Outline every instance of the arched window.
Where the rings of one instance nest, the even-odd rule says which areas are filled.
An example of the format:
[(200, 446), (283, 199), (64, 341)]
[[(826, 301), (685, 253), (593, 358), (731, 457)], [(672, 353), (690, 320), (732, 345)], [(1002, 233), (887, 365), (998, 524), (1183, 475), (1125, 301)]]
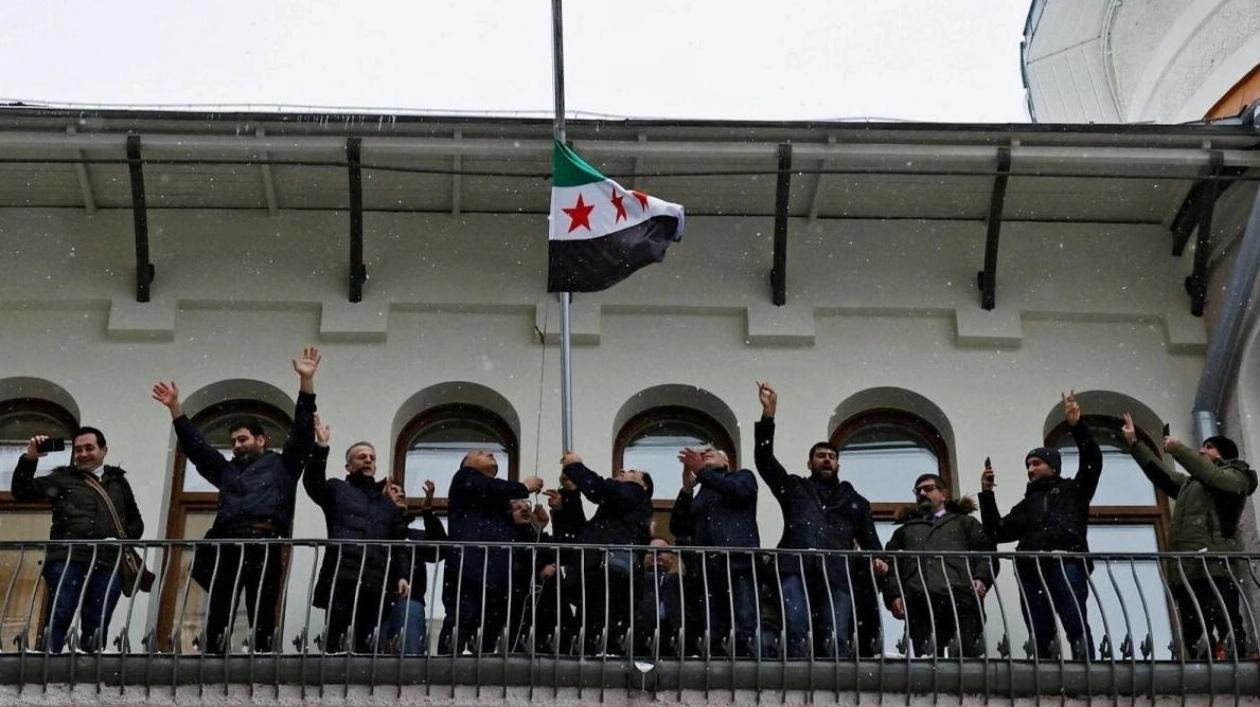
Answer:
[(914, 502), (914, 481), (924, 473), (937, 474), (944, 478), (957, 496), (957, 489), (945, 439), (936, 428), (919, 416), (898, 409), (882, 408), (865, 411), (849, 418), (837, 427), (830, 440), (839, 450), (841, 478), (853, 484), (872, 505), (872, 511), (876, 520), (891, 520), (897, 509)]
[(679, 451), (685, 447), (700, 447), (711, 444), (729, 454), (731, 468), (739, 468), (738, 451), (728, 430), (709, 414), (684, 406), (658, 406), (643, 411), (628, 420), (619, 431), (615, 439), (612, 470), (637, 469), (651, 474), (654, 488), (653, 503), (656, 510), (655, 534), (669, 539), (669, 514), (681, 489), (681, 466), (677, 459)]
[(445, 511), (451, 481), (465, 455), (470, 451), (485, 450), (493, 452), (499, 465), (499, 478), (519, 479), (519, 447), (516, 436), (511, 427), (501, 416), (484, 407), (462, 403), (451, 403), (436, 406), (416, 416), (402, 429), (395, 446), (393, 478), (403, 485), (410, 503), (417, 508), (424, 498), (424, 482), (431, 479), (436, 487), (434, 506), (438, 511)]
[[(188, 580), (193, 553), (176, 548), (172, 551), (168, 566), (178, 568), (178, 572), (167, 572), (162, 593), (157, 636), (162, 650), (177, 650), (185, 653), (196, 652), (194, 641), (204, 626), (204, 593), (200, 586)], [(270, 404), (253, 400), (237, 399), (217, 403), (194, 415), (191, 420), (209, 443), (230, 459), (231, 454), (230, 431), (243, 422), (257, 419), (264, 428), (269, 449), (278, 450), (283, 447), (292, 421), (290, 415)], [(218, 491), (189, 465), (182, 449), (177, 449), (166, 533), (168, 539), (202, 539), (211, 526), (217, 509)], [(238, 613), (233, 635), (248, 634), (248, 617), (243, 609)], [(182, 593), (187, 585), (187, 597)]]
[[(47, 503), (15, 501), (10, 491), (13, 471), (30, 438), (41, 434), (56, 438), (68, 439), (78, 425), (72, 414), (60, 405), (42, 399), (23, 398), (3, 401), (0, 407), (0, 541), (43, 540), (48, 538), (51, 512)], [(27, 646), (33, 646), (45, 619), (44, 594), (39, 588), (42, 552), (28, 550), (0, 551), (0, 587), (11, 587), (0, 621), (0, 634), (7, 641), (27, 628)], [(40, 460), (35, 476), (46, 474), (55, 468), (70, 464), (70, 451), (50, 453)]]

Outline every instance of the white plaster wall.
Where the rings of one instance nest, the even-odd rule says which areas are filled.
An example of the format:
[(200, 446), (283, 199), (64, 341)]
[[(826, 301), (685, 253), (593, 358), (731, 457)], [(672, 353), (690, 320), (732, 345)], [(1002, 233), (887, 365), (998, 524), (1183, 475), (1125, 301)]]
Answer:
[[(1000, 475), (999, 504), (1007, 508), (1022, 495), (1022, 454), (1039, 443), (1044, 421), (1065, 389), (1119, 391), (1175, 422), (1186, 418), (1202, 363), (1203, 323), (1190, 317), (1181, 281), (1184, 264), (1168, 256), (1168, 232), (1152, 226), (1007, 224), (1003, 232), (996, 311), (980, 311), (974, 278), (984, 256), (982, 224), (887, 221), (792, 222), (787, 307), (769, 306), (770, 220), (697, 217), (664, 264), (648, 268), (611, 291), (577, 298), (574, 363), (576, 447), (596, 470), (608, 470), (617, 410), (639, 391), (662, 384), (696, 385), (726, 402), (742, 425), (740, 459), (752, 463), (751, 423), (760, 415), (753, 380), (771, 380), (782, 393), (778, 447), (789, 469), (799, 465), (810, 443), (827, 436), (830, 417), (840, 402), (870, 387), (895, 386), (920, 394), (944, 411), (954, 431), (962, 494), (974, 494), (982, 458), (991, 455)], [(164, 532), (174, 441), (165, 409), (147, 397), (154, 380), (175, 378), (186, 395), (223, 379), (250, 378), (294, 394), (297, 382), (288, 362), (305, 344), (318, 344), (326, 359), (316, 384), (321, 412), (334, 427), (334, 444), (369, 439), (391, 460), (398, 411), (415, 392), (443, 381), (471, 381), (499, 392), (519, 417), (522, 470), (555, 482), (560, 451), (559, 351), (539, 344), (536, 325), (553, 335), (559, 325), (555, 302), (544, 292), (545, 222), (535, 217), (367, 215), (368, 282), (363, 304), (346, 304), (346, 215), (337, 213), (151, 212), (156, 277), (153, 303), (135, 304), (130, 212), (0, 209), (0, 376), (47, 379), (69, 391), (87, 423), (99, 424), (110, 438), (111, 461), (128, 469), (152, 539)], [(759, 509), (763, 543), (771, 547), (780, 535), (781, 515), (767, 492)], [(303, 496), (294, 535), (322, 538), (323, 517)], [(304, 585), (290, 591), (290, 622), (306, 611)]]

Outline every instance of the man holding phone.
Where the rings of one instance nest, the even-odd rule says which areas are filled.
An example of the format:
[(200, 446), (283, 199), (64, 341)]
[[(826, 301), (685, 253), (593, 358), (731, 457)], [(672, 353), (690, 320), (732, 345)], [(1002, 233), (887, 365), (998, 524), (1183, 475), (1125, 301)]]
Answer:
[[(31, 438), (24, 454), (19, 458), (13, 477), (11, 492), (17, 501), (49, 502), (52, 507), (50, 539), (56, 541), (118, 539), (120, 522), (127, 538), (139, 538), (145, 527), (123, 469), (103, 464), (108, 451), (103, 433), (96, 428), (82, 427), (73, 433), (72, 466), (56, 468), (46, 476), (35, 477), (39, 458), (50, 452), (64, 450), (66, 442), (40, 435)], [(69, 543), (48, 545), (42, 574), (46, 585), (49, 614), (48, 650), (55, 653), (62, 652), (77, 610), (79, 614), (80, 635), (78, 646), (83, 651), (96, 652), (105, 649), (109, 623), (122, 589), (119, 568), (119, 547), (112, 545), (79, 545)]]

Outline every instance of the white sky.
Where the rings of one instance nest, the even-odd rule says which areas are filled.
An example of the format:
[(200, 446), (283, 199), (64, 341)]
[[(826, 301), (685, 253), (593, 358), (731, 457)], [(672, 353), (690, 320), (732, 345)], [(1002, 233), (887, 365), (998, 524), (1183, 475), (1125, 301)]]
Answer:
[[(515, 111), (549, 115), (553, 105), (550, 0), (217, 0), (213, 3), (176, 0), (2, 0), (0, 10), (0, 98), (115, 105), (280, 105), (459, 111)], [(567, 0), (564, 7), (567, 110), (623, 116), (713, 119), (826, 119), (871, 117), (954, 122), (1026, 122), (1018, 52), (1029, 0)]]

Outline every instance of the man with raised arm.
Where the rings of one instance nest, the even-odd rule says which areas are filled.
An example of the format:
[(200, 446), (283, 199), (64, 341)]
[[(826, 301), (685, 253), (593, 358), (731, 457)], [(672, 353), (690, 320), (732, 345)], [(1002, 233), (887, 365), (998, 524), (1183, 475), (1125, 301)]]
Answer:
[[(774, 455), (775, 416), (777, 412), (777, 393), (767, 382), (757, 382), (763, 417), (755, 424), (755, 466), (780, 505), (784, 520), (784, 532), (778, 544), (779, 549), (882, 550), (868, 503), (849, 482), (838, 480), (838, 450), (828, 442), (818, 442), (811, 447), (807, 463), (808, 476), (790, 475)], [(784, 605), (788, 658), (800, 658), (809, 655), (808, 637), (811, 619), (824, 646), (830, 637), (829, 651), (842, 657), (848, 657), (853, 607), (848, 558), (844, 556), (791, 555), (779, 554), (778, 568)], [(888, 569), (885, 560), (873, 559), (873, 568), (876, 576), (883, 576)]]
[[(511, 502), (542, 490), (543, 482), (538, 476), (530, 476), (522, 482), (496, 478), (500, 467), (492, 451), (476, 450), (466, 454), (452, 480), (448, 496), (449, 539), (469, 546), (452, 549), (446, 560), (443, 580), (442, 597), (446, 613), (439, 638), (439, 653), (471, 651), (475, 653), (491, 652), (508, 618), (510, 599), (508, 591), (512, 567), (512, 556), (508, 545), (518, 538), (518, 530), (511, 513)], [(478, 542), (492, 547), (477, 547)]]
[[(169, 409), (180, 446), (199, 474), (219, 490), (218, 509), (208, 539), (260, 540), (291, 537), (297, 486), (314, 443), (315, 392), (313, 380), (322, 358), (316, 348), (308, 346), (292, 364), (300, 383), (293, 424), (281, 454), (268, 450), (267, 437), (259, 420), (247, 418), (233, 425), (229, 432), (233, 457), (228, 459), (210, 444), (184, 413), (175, 382), (159, 382), (153, 388), (152, 397)], [(230, 651), (230, 625), (240, 594), (244, 594), (250, 625), (250, 645), (254, 651), (270, 652), (275, 649), (276, 622), (283, 584), (281, 550), (278, 545), (225, 543), (217, 548), (204, 548), (195, 555), (192, 577), (207, 590), (209, 607), (202, 653), (221, 654)]]
[[(94, 427), (81, 427), (72, 434), (71, 465), (56, 468), (44, 476), (35, 476), (39, 458), (48, 453), (41, 445), (49, 439), (43, 435), (32, 437), (14, 472), (11, 488), (14, 500), (52, 504), (52, 519), (49, 536), (51, 541), (104, 540), (115, 538), (138, 538), (143, 534), (144, 523), (123, 469), (103, 464), (108, 451), (103, 433)], [(42, 572), (49, 610), (49, 652), (61, 653), (72, 627), (75, 614), (79, 615), (79, 651), (97, 652), (106, 649), (109, 623), (122, 589), (118, 547), (105, 544), (94, 546), (56, 543), (48, 545)], [(120, 535), (119, 522), (126, 533)]]
[(1073, 392), (1061, 397), (1070, 432), (1079, 452), (1079, 467), (1074, 478), (1061, 477), (1061, 456), (1057, 448), (1037, 447), (1027, 453), (1025, 461), (1028, 482), (1023, 499), (1004, 517), (999, 512), (994, 495), (995, 473), (990, 467), (982, 472), (979, 500), (984, 528), (994, 543), (1018, 542), (1015, 550), (1037, 555), (1041, 560), (1030, 557), (1014, 562), (1024, 601), (1020, 603), (1037, 658), (1044, 660), (1055, 658), (1057, 641), (1056, 614), (1069, 641), (1075, 660), (1093, 659), (1095, 651), (1087, 618), (1088, 576), (1092, 569), (1092, 562), (1048, 554), (1056, 552), (1089, 553), (1087, 535), (1090, 504), (1098, 485), (1102, 468), (1102, 453), (1088, 428), (1081, 420), (1081, 409)]
[(404, 538), (408, 521), (405, 511), (387, 492), (387, 479), (376, 480), (377, 461), (374, 447), (364, 440), (350, 445), (345, 452), (345, 479), (328, 479), (326, 471), (331, 430), (316, 414), (315, 419), (316, 444), (301, 480), (309, 497), (323, 510), (329, 539), (338, 541), (327, 546), (314, 592), (313, 606), (326, 609), (324, 651), (332, 653), (346, 652), (375, 653), (378, 647), (371, 639), (383, 636), (387, 617), (396, 597), (406, 597), (409, 591), (408, 567), (392, 561), (390, 547), (382, 544), (359, 544), (353, 541), (384, 541)]
[[(1257, 472), (1239, 457), (1237, 445), (1226, 436), (1208, 437), (1197, 452), (1174, 437), (1164, 436), (1163, 447), (1188, 473), (1179, 473), (1146, 445), (1139, 442), (1132, 417), (1126, 413), (1122, 430), (1131, 454), (1154, 485), (1175, 501), (1168, 537), (1169, 550), (1180, 552), (1239, 552), (1245, 549), (1238, 531), (1247, 498), (1257, 490)], [(1220, 643), (1223, 653), (1230, 652), (1239, 659), (1247, 656), (1245, 622), (1240, 610), (1240, 585), (1246, 572), (1245, 562), (1193, 558), (1165, 562), (1165, 574), (1180, 618), (1182, 642), (1189, 659), (1205, 659)]]

